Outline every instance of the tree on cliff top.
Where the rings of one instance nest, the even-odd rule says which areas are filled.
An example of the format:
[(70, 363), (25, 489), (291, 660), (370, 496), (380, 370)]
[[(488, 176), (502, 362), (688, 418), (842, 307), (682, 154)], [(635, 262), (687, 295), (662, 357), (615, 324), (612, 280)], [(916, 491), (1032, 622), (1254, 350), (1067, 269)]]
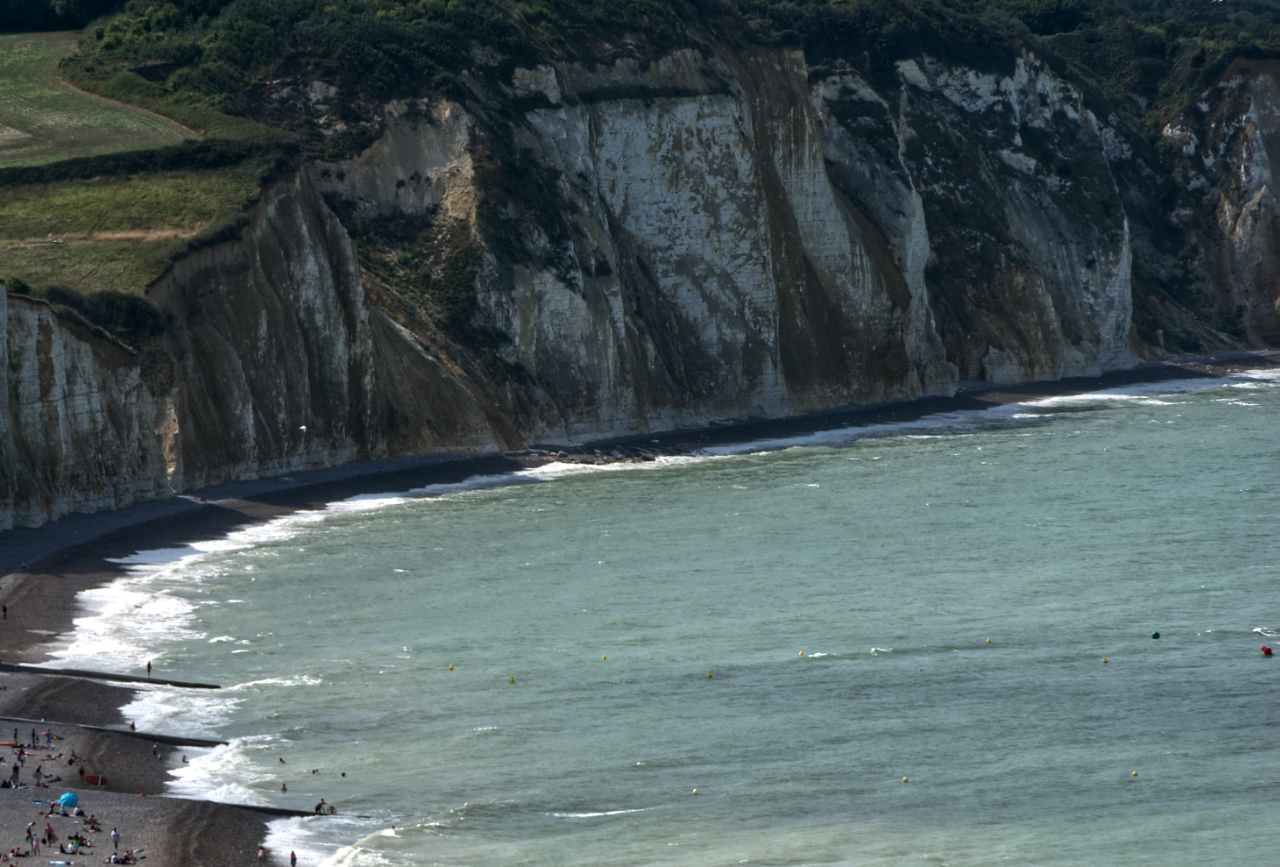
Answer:
[[(678, 47), (720, 43), (803, 46), (811, 66), (851, 65), (885, 88), (896, 86), (896, 62), (923, 55), (992, 72), (1007, 72), (1020, 51), (1030, 47), (1114, 102), (1135, 91), (1166, 115), (1182, 109), (1196, 88), (1223, 71), (1234, 57), (1280, 56), (1280, 13), (1275, 0), (1227, 0), (1211, 4), (1184, 0), (978, 0), (460, 0), (129, 0), (117, 9), (118, 0), (41, 0), (33, 5), (65, 16), (112, 10), (86, 27), (80, 54), (64, 61), (63, 73), (81, 87), (155, 110), (212, 135), (262, 136), (263, 125), (278, 128), (331, 155), (369, 143), (358, 124), (377, 118), (376, 104), (391, 98), (444, 94), (466, 99), (460, 73), (509, 83), (513, 70), (549, 60), (605, 64), (626, 57), (645, 62)], [(352, 131), (338, 139), (318, 135), (312, 118), (284, 113), (268, 92), (269, 82), (318, 80), (337, 86), (329, 113)], [(253, 118), (259, 124), (228, 125), (227, 117)]]

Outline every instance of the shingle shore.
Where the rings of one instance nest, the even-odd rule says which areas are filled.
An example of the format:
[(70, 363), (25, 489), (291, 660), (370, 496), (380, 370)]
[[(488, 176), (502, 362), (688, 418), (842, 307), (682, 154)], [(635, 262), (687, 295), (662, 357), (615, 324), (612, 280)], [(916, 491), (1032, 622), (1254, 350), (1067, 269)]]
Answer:
[[(267, 834), (263, 815), (251, 811), (208, 802), (161, 797), (170, 766), (181, 761), (181, 747), (161, 747), (157, 758), (150, 742), (124, 734), (87, 730), (66, 723), (128, 727), (118, 708), (132, 700), (137, 691), (91, 680), (30, 674), (2, 673), (0, 679), (0, 741), (11, 742), (16, 728), (20, 744), (31, 744), (33, 728), (39, 736), (40, 748), (29, 749), (18, 778), (27, 788), (0, 790), (0, 853), (8, 854), (15, 846), (28, 853), (31, 847), (24, 841), (27, 824), (35, 821), (38, 832), (51, 825), (58, 839), (42, 848), (39, 859), (10, 862), (34, 864), (64, 859), (78, 865), (100, 864), (112, 854), (111, 828), (121, 830), (121, 850), (142, 848), (146, 865), (194, 865), (212, 867), (256, 863), (257, 849)], [(86, 814), (95, 816), (103, 830), (92, 833), (79, 817), (48, 816), (47, 802), (75, 791)], [(57, 846), (78, 831), (97, 845), (77, 855), (60, 856)], [(13, 746), (0, 747), (0, 777), (8, 779), (16, 759)], [(78, 776), (81, 766), (88, 775), (106, 776), (106, 786), (87, 785)], [(45, 777), (61, 777), (46, 787), (34, 788), (34, 771), (38, 766)], [(272, 853), (274, 864), (285, 864), (289, 853)], [(53, 732), (53, 742), (46, 746), (45, 731)], [(73, 765), (69, 761), (73, 750), (78, 760)], [(13, 618), (0, 624), (12, 628)], [(32, 722), (14, 722), (18, 716)]]

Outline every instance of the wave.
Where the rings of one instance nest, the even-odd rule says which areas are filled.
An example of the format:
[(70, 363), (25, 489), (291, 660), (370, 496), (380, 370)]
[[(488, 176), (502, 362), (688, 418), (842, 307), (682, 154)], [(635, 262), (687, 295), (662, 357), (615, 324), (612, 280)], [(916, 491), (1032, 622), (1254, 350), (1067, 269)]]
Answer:
[(954, 436), (976, 431), (1002, 420), (1044, 420), (1045, 414), (1036, 410), (1069, 409), (1079, 405), (1097, 404), (1101, 401), (1119, 401), (1152, 406), (1176, 405), (1176, 402), (1159, 400), (1157, 396), (1170, 396), (1223, 388), (1265, 388), (1280, 385), (1280, 371), (1265, 369), (1245, 371), (1223, 379), (1207, 380), (1202, 378), (1131, 384), (1110, 389), (1053, 396), (979, 409), (941, 412), (906, 421), (864, 425), (849, 424), (809, 433), (708, 447), (698, 450), (694, 455), (725, 456), (757, 454), (794, 448), (843, 445), (857, 440), (902, 435), (922, 436), (914, 432), (924, 431), (933, 436)]
[(589, 818), (633, 814), (645, 812), (650, 808), (639, 808), (635, 809), (630, 809), (594, 812), (567, 812), (565, 813), (555, 812), (549, 814), (556, 818), (568, 819)]

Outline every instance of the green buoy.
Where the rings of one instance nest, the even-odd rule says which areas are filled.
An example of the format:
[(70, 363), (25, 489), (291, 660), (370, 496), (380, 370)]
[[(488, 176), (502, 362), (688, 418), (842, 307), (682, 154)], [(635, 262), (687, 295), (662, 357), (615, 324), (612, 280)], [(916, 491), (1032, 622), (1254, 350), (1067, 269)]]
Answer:
[(1154, 631), (1156, 632), (1153, 632), (1151, 637), (1154, 639), (1158, 639), (1160, 638), (1160, 634), (1158, 631)]

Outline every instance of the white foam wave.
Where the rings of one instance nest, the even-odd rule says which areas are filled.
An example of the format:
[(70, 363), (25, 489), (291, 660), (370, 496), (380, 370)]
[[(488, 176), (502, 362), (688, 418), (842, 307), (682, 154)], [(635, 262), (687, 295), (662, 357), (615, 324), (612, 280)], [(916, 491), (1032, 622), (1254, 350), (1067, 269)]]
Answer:
[(78, 667), (113, 671), (142, 673), (148, 660), (158, 660), (162, 657), (147, 647), (159, 643), (202, 639), (203, 635), (189, 627), (190, 617), (196, 606), (187, 600), (152, 589), (146, 581), (124, 578), (103, 587), (82, 591), (77, 600), (88, 613), (74, 620), (75, 630), (66, 644), (49, 652), (52, 659), (37, 664), (46, 667)]
[(601, 464), (585, 464), (570, 462), (554, 462), (522, 471), (519, 476), (545, 481), (561, 478), (600, 472), (619, 472), (642, 471), (666, 468), (696, 462), (696, 457), (684, 455), (656, 457), (654, 461), (634, 462), (617, 462)]
[(562, 813), (551, 813), (556, 818), (564, 818), (568, 819), (587, 818), (632, 814), (645, 812), (645, 808), (594, 812)]
[(1130, 402), (1140, 405), (1177, 405), (1172, 401), (1161, 401), (1152, 395), (1169, 396), (1243, 385), (1265, 373), (1265, 378), (1280, 384), (1280, 373), (1268, 370), (1248, 371), (1223, 379), (1207, 380), (1203, 378), (1132, 384), (1115, 388), (1074, 394), (1053, 396), (981, 409), (936, 413), (908, 421), (836, 428), (805, 434), (709, 447), (699, 450), (696, 455), (719, 456), (758, 454), (792, 448), (840, 445), (863, 439), (899, 435), (921, 437), (917, 431), (929, 431), (946, 436), (964, 435), (992, 422), (1003, 419), (1041, 421), (1045, 417), (1033, 410), (1112, 401)]
[[(320, 867), (378, 867), (391, 863), (382, 854), (363, 844), (367, 840), (387, 834), (392, 829), (382, 828), (380, 820), (340, 815), (315, 819), (298, 817), (275, 820), (268, 823), (268, 833), (264, 844), (277, 864), (288, 863), (288, 852), (297, 852), (299, 863), (320, 865)], [(360, 841), (352, 845), (342, 843), (353, 839)]]
[(167, 792), (175, 796), (213, 800), (225, 802), (270, 805), (270, 800), (259, 790), (241, 781), (259, 778), (248, 740), (238, 739), (227, 745), (210, 749), (172, 748), (187, 755), (188, 761), (170, 772), (173, 779), (167, 783)]
[(226, 690), (181, 689), (169, 687), (162, 690), (136, 692), (137, 698), (122, 708), (122, 714), (140, 729), (154, 731), (180, 731), (196, 737), (214, 739), (229, 720), (232, 712), (244, 699), (225, 695)]
[(245, 690), (253, 687), (270, 686), (315, 686), (323, 683), (323, 678), (311, 675), (297, 675), (297, 676), (261, 679), (225, 687), (223, 691), (234, 691)]

